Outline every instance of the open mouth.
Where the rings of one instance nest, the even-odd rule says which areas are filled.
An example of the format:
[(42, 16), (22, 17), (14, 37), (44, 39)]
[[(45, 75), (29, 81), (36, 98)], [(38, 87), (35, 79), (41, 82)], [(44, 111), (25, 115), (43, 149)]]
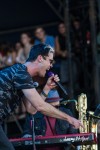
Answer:
[(49, 71), (51, 69), (49, 68), (46, 70)]

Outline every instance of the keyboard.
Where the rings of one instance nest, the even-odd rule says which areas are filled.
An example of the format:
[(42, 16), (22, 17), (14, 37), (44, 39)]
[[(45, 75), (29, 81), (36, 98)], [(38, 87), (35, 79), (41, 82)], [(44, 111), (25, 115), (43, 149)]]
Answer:
[[(95, 144), (97, 143), (97, 139), (95, 133), (83, 133), (79, 134), (69, 134), (65, 135), (49, 136), (39, 136), (35, 137), (35, 144), (36, 146), (49, 145), (61, 145), (61, 144), (63, 145), (67, 143), (72, 143), (74, 145), (88, 145)], [(32, 138), (15, 138), (13, 139), (9, 139), (12, 143), (15, 146), (13, 147), (24, 146), (28, 146), (33, 144)]]

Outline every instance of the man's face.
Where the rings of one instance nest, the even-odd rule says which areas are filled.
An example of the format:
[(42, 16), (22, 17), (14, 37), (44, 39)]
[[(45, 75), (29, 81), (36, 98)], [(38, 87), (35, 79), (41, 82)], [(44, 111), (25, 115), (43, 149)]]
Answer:
[(49, 52), (48, 56), (42, 56), (42, 60), (40, 64), (39, 62), (39, 73), (38, 71), (39, 75), (39, 76), (44, 77), (46, 73), (46, 71), (48, 71), (53, 65), (53, 53), (51, 52)]
[(35, 37), (39, 39), (40, 40), (44, 39), (45, 35), (45, 31), (41, 28), (38, 28), (35, 32)]

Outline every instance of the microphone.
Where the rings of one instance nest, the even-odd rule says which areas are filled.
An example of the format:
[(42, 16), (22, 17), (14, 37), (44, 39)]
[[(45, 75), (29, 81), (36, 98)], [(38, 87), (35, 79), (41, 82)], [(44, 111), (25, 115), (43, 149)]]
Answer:
[(40, 85), (39, 84), (38, 82), (34, 82), (33, 84), (35, 89), (36, 88)]
[[(68, 94), (64, 87), (62, 86), (60, 82), (53, 81), (57, 84), (55, 85), (59, 85), (58, 86), (63, 92), (67, 97), (68, 95)], [(50, 77), (55, 74), (52, 72), (48, 72), (48, 77)]]
[(94, 113), (95, 116), (99, 116), (100, 114), (100, 104), (99, 104), (96, 109)]

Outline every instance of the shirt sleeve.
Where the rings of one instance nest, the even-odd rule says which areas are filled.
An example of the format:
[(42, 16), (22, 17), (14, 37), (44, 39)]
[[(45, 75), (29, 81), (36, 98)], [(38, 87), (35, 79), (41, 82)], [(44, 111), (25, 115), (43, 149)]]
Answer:
[(14, 82), (14, 87), (18, 89), (27, 89), (34, 88), (33, 82), (32, 78), (27, 71), (22, 70), (17, 72), (16, 73), (13, 80)]

